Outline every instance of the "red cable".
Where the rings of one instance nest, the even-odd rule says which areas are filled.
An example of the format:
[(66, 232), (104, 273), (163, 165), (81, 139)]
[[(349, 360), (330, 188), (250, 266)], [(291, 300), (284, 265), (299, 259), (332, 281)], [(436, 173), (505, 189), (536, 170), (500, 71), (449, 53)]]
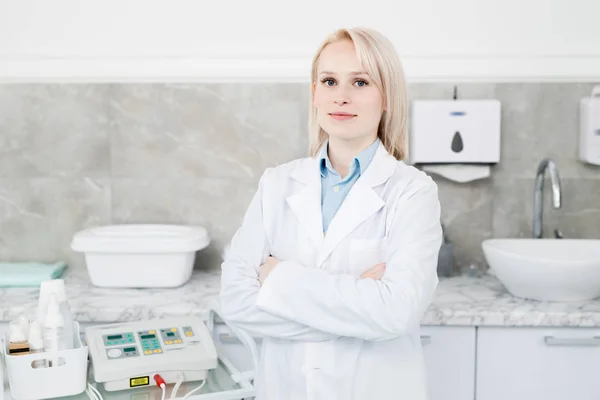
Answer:
[(165, 388), (166, 386), (166, 384), (163, 378), (158, 374), (154, 374), (153, 378), (158, 386), (162, 388)]

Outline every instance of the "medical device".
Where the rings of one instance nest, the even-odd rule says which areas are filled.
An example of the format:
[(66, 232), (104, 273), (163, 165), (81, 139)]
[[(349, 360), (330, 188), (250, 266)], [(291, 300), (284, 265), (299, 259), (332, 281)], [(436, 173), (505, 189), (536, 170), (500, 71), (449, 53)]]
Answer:
[(198, 381), (207, 379), (208, 371), (217, 367), (218, 357), (213, 340), (206, 326), (200, 318), (191, 316), (119, 323), (88, 327), (85, 331), (95, 382), (102, 383), (106, 391), (114, 391), (154, 385), (153, 377), (158, 373), (167, 384), (179, 382), (182, 376), (184, 381)]

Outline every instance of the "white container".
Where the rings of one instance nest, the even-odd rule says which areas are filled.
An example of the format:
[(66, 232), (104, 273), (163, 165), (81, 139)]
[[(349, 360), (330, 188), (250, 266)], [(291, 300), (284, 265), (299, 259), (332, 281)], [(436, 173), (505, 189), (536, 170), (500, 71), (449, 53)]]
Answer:
[(177, 287), (187, 282), (191, 278), (196, 251), (206, 248), (210, 242), (206, 228), (175, 225), (141, 224), (108, 226), (93, 228), (78, 232), (74, 237), (71, 246), (72, 250), (85, 253), (85, 261), (92, 284), (99, 287), (133, 288)]
[(43, 330), (43, 344), (46, 351), (56, 351), (68, 349), (66, 342), (67, 339), (65, 335), (65, 322), (64, 317), (61, 312), (59, 303), (56, 294), (50, 294), (46, 316), (44, 321)]
[(44, 326), (47, 314), (49, 299), (51, 295), (55, 295), (60, 305), (60, 309), (64, 320), (64, 328), (66, 341), (65, 345), (67, 349), (74, 347), (72, 327), (74, 321), (66, 296), (64, 280), (60, 279), (54, 279), (41, 282), (38, 302), (38, 306), (36, 318), (37, 322), (40, 327)]
[[(31, 322), (29, 329), (29, 333), (28, 338), (30, 350), (30, 354), (36, 354), (44, 352), (43, 338), (41, 328), (36, 320)], [(42, 368), (47, 367), (45, 360), (41, 360), (35, 361), (31, 364), (33, 368)]]
[(579, 156), (582, 161), (595, 165), (600, 165), (600, 85), (593, 87), (591, 96), (581, 99), (580, 104), (580, 122), (579, 127), (580, 131), (579, 150)]
[[(2, 344), (2, 352), (4, 357), (9, 385), (12, 398), (16, 400), (29, 400), (44, 399), (76, 395), (85, 391), (87, 383), (88, 347), (82, 345), (79, 334), (79, 324), (75, 322), (72, 330), (76, 332), (75, 341), (77, 348), (53, 352), (46, 352), (16, 356), (7, 355), (6, 338)], [(56, 367), (36, 368), (39, 364), (51, 365)]]

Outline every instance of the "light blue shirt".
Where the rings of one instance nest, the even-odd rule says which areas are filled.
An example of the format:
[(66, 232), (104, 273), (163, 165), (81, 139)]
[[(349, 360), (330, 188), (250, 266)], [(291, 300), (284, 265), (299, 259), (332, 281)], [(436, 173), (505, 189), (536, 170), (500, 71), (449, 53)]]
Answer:
[(380, 143), (379, 137), (375, 142), (356, 156), (350, 167), (348, 175), (342, 180), (341, 176), (334, 170), (327, 153), (328, 146), (327, 142), (323, 145), (319, 154), (321, 176), (322, 192), (321, 200), (323, 231), (327, 232), (329, 225), (352, 187), (371, 162), (375, 154)]

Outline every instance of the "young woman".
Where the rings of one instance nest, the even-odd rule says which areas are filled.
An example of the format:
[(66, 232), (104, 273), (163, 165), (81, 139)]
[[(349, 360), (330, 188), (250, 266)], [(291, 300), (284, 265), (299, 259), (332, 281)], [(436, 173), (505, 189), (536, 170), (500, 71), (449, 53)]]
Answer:
[(419, 331), (420, 319), (430, 302), (438, 282), (436, 271), (442, 236), (437, 186), (426, 174), (402, 162), (407, 150), (407, 100), (403, 70), (392, 44), (378, 32), (370, 29), (348, 29), (335, 32), (319, 48), (313, 62), (310, 104), (310, 156), (265, 171), (241, 226), (234, 236), (227, 256), (223, 263), (220, 299), (225, 320), (257, 337), (262, 337), (261, 361), (257, 373), (258, 400), (382, 400), (386, 399), (419, 400), (428, 398)]

